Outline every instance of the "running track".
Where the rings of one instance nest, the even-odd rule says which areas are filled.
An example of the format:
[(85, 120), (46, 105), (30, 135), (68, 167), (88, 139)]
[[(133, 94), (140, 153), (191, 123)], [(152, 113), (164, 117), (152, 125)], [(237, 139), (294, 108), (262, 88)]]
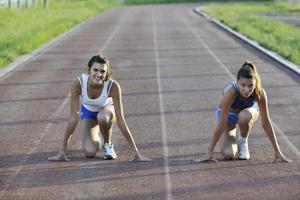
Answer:
[[(300, 84), (299, 77), (295, 76), (259, 52), (229, 35), (192, 11), (199, 4), (183, 4), (181, 5), (162, 5), (134, 6), (111, 9), (81, 25), (58, 43), (43, 53), (19, 67), (15, 71), (0, 79), (0, 190), (0, 199), (100, 199), (107, 200), (126, 199), (130, 200), (167, 199), (296, 199), (300, 197), (300, 132)], [(61, 144), (69, 112), (69, 91), (72, 80), (81, 73), (90, 56), (97, 53), (100, 49), (110, 58), (114, 77), (121, 85), (123, 90), (125, 117), (142, 154), (153, 159), (150, 163), (130, 163), (129, 149), (118, 128), (114, 127), (113, 142), (119, 158), (115, 161), (103, 161), (100, 152), (95, 159), (84, 159), (81, 154), (81, 136), (77, 128), (68, 149), (71, 162), (48, 162), (46, 157), (55, 155)], [(221, 90), (225, 83), (232, 80), (244, 59), (251, 60), (257, 65), (269, 98), (270, 112), (282, 151), (295, 162), (289, 164), (283, 163), (271, 164), (273, 157), (273, 150), (259, 123), (254, 126), (249, 142), (252, 159), (248, 161), (223, 161), (217, 163), (193, 163), (193, 159), (203, 156), (214, 127), (214, 109), (220, 98)], [(221, 158), (220, 153), (216, 153), (216, 158)]]

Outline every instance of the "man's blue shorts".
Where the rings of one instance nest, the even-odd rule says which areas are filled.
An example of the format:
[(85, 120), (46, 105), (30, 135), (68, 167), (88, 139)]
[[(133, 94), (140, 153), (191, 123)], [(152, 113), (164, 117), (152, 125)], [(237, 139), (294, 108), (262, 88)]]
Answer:
[(90, 119), (97, 120), (97, 116), (98, 112), (94, 112), (87, 109), (81, 104), (80, 109), (80, 119), (82, 120), (86, 119)]

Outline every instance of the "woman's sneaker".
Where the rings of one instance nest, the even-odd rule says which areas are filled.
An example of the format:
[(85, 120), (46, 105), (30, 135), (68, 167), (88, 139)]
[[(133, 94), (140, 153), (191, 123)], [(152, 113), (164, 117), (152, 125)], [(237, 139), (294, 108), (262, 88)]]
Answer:
[(239, 139), (238, 143), (239, 153), (239, 159), (244, 160), (248, 160), (250, 159), (250, 155), (248, 147), (248, 142), (247, 140)]
[(117, 158), (117, 156), (114, 150), (113, 145), (114, 144), (105, 143), (103, 146), (103, 154), (104, 154), (103, 158), (106, 160), (112, 160)]

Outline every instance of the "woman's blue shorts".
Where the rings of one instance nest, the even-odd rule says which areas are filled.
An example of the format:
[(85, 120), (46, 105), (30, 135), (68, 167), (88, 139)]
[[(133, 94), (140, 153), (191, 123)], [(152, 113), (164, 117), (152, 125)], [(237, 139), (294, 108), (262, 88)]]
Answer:
[(97, 120), (97, 116), (98, 112), (94, 112), (89, 110), (86, 108), (81, 104), (80, 109), (80, 118), (81, 120), (88, 119), (92, 119)]
[[(228, 121), (226, 121), (230, 124), (237, 124), (238, 122), (238, 116), (239, 112), (229, 112), (228, 117)], [(215, 112), (215, 117), (217, 122), (219, 122), (221, 118), (221, 109), (218, 105)], [(252, 107), (258, 110), (259, 112), (259, 109), (257, 103), (255, 103)]]

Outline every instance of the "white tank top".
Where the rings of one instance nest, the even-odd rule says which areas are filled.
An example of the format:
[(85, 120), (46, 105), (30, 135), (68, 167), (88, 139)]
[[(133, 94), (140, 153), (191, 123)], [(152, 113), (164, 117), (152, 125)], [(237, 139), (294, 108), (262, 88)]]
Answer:
[(108, 105), (113, 105), (113, 101), (111, 97), (108, 97), (111, 87), (114, 81), (113, 80), (105, 81), (104, 82), (104, 83), (101, 95), (98, 98), (94, 99), (89, 98), (87, 92), (87, 86), (89, 74), (83, 74), (81, 75), (82, 79), (82, 82), (79, 76), (78, 79), (81, 85), (81, 89), (80, 102), (85, 108), (93, 112), (97, 112), (102, 108)]

